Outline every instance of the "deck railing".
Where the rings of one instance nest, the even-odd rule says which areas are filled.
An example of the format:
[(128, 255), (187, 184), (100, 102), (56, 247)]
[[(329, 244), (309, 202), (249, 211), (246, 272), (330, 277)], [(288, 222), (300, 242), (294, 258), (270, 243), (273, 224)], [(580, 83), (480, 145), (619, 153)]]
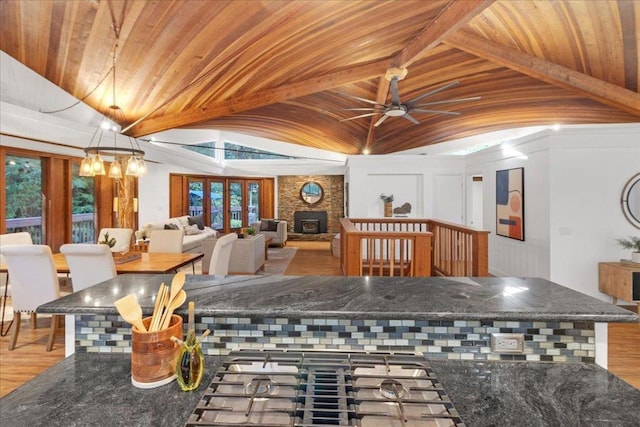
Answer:
[(341, 262), (343, 273), (348, 276), (368, 275), (373, 276), (408, 276), (419, 277), (435, 275), (454, 276), (488, 276), (488, 232), (441, 221), (427, 219), (385, 218), (342, 218), (341, 223)]
[[(82, 214), (72, 214), (72, 243), (88, 243), (96, 241), (95, 232), (94, 217), (94, 213), (86, 213)], [(31, 235), (34, 244), (42, 244), (43, 240), (42, 235), (42, 217), (28, 217), (9, 219), (6, 220), (6, 233), (27, 232)]]

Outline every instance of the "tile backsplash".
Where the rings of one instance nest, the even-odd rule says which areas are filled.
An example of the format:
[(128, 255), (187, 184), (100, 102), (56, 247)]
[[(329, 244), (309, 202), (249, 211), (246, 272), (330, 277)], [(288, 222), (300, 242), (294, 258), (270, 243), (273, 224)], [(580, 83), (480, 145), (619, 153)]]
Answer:
[[(203, 351), (210, 355), (225, 355), (235, 348), (302, 349), (407, 351), (418, 352), (432, 359), (497, 360), (563, 362), (576, 363), (595, 363), (595, 334), (593, 322), (551, 322), (443, 320), (356, 320), (307, 318), (309, 319), (216, 317), (196, 317), (197, 333), (209, 328), (212, 334), (203, 340)], [(76, 352), (130, 352), (131, 331), (129, 325), (116, 315), (76, 315)], [(491, 333), (524, 333), (524, 354), (502, 354), (490, 352)]]

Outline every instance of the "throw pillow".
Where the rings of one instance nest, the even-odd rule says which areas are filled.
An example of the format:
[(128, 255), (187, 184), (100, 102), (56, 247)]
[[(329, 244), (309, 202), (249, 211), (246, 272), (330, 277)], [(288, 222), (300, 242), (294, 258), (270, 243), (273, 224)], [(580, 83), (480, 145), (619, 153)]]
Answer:
[(203, 233), (201, 232), (203, 231), (199, 229), (197, 224), (193, 224), (191, 225), (187, 225), (184, 229), (186, 235), (195, 235)]
[(277, 231), (277, 227), (279, 222), (281, 221), (277, 220), (261, 220), (260, 229), (260, 231), (269, 231), (273, 232)]
[(188, 217), (188, 225), (197, 225), (198, 229), (203, 230), (204, 230), (204, 222), (203, 217), (204, 216), (201, 215), (194, 217)]
[(175, 224), (169, 223), (171, 224), (165, 224), (164, 227), (165, 230), (177, 230), (179, 229), (177, 225)]

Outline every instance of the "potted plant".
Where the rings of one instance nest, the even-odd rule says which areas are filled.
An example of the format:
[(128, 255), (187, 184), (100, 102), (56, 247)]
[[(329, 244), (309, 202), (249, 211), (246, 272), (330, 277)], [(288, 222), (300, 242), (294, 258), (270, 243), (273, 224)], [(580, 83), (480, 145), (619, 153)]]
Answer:
[(389, 195), (382, 193), (381, 195), (380, 193), (380, 198), (384, 203), (384, 216), (387, 217), (391, 217), (392, 215), (392, 203), (394, 199), (393, 194)]
[(640, 236), (630, 236), (627, 238), (618, 238), (617, 241), (618, 245), (625, 249), (631, 249), (632, 251), (631, 258), (632, 262), (640, 263)]
[(255, 229), (251, 227), (246, 228), (246, 234), (252, 236), (250, 235), (255, 235)]
[(110, 239), (108, 231), (104, 235), (104, 240), (97, 242), (101, 244), (106, 244), (109, 248), (113, 248), (115, 246), (116, 242), (116, 238), (111, 238)]

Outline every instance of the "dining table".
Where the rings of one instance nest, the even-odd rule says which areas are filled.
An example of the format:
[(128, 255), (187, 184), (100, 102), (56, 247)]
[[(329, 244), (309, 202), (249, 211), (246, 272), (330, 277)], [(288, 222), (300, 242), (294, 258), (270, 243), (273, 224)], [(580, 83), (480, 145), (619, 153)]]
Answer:
[[(118, 274), (151, 274), (156, 273), (160, 274), (176, 272), (179, 269), (189, 264), (193, 264), (204, 257), (204, 253), (191, 253), (187, 252), (179, 253), (151, 253), (145, 252), (133, 253), (131, 252), (123, 256), (114, 255), (116, 270)], [(5, 331), (4, 322), (8, 292), (8, 276), (4, 288), (4, 295), (0, 296), (2, 300), (0, 317), (2, 326), (0, 329), (0, 335), (5, 336), (11, 326), (12, 320), (7, 326)], [(63, 253), (53, 253), (54, 266), (58, 274), (69, 274), (70, 270)], [(9, 270), (5, 264), (0, 264), (0, 273), (5, 273)]]
[[(186, 252), (180, 253), (154, 253), (142, 252), (131, 258), (120, 263), (115, 257), (117, 274), (138, 274), (161, 273), (170, 273), (175, 271), (204, 257), (204, 253), (190, 253)], [(58, 273), (69, 273), (70, 271), (63, 253), (55, 253), (53, 256), (55, 268)]]

